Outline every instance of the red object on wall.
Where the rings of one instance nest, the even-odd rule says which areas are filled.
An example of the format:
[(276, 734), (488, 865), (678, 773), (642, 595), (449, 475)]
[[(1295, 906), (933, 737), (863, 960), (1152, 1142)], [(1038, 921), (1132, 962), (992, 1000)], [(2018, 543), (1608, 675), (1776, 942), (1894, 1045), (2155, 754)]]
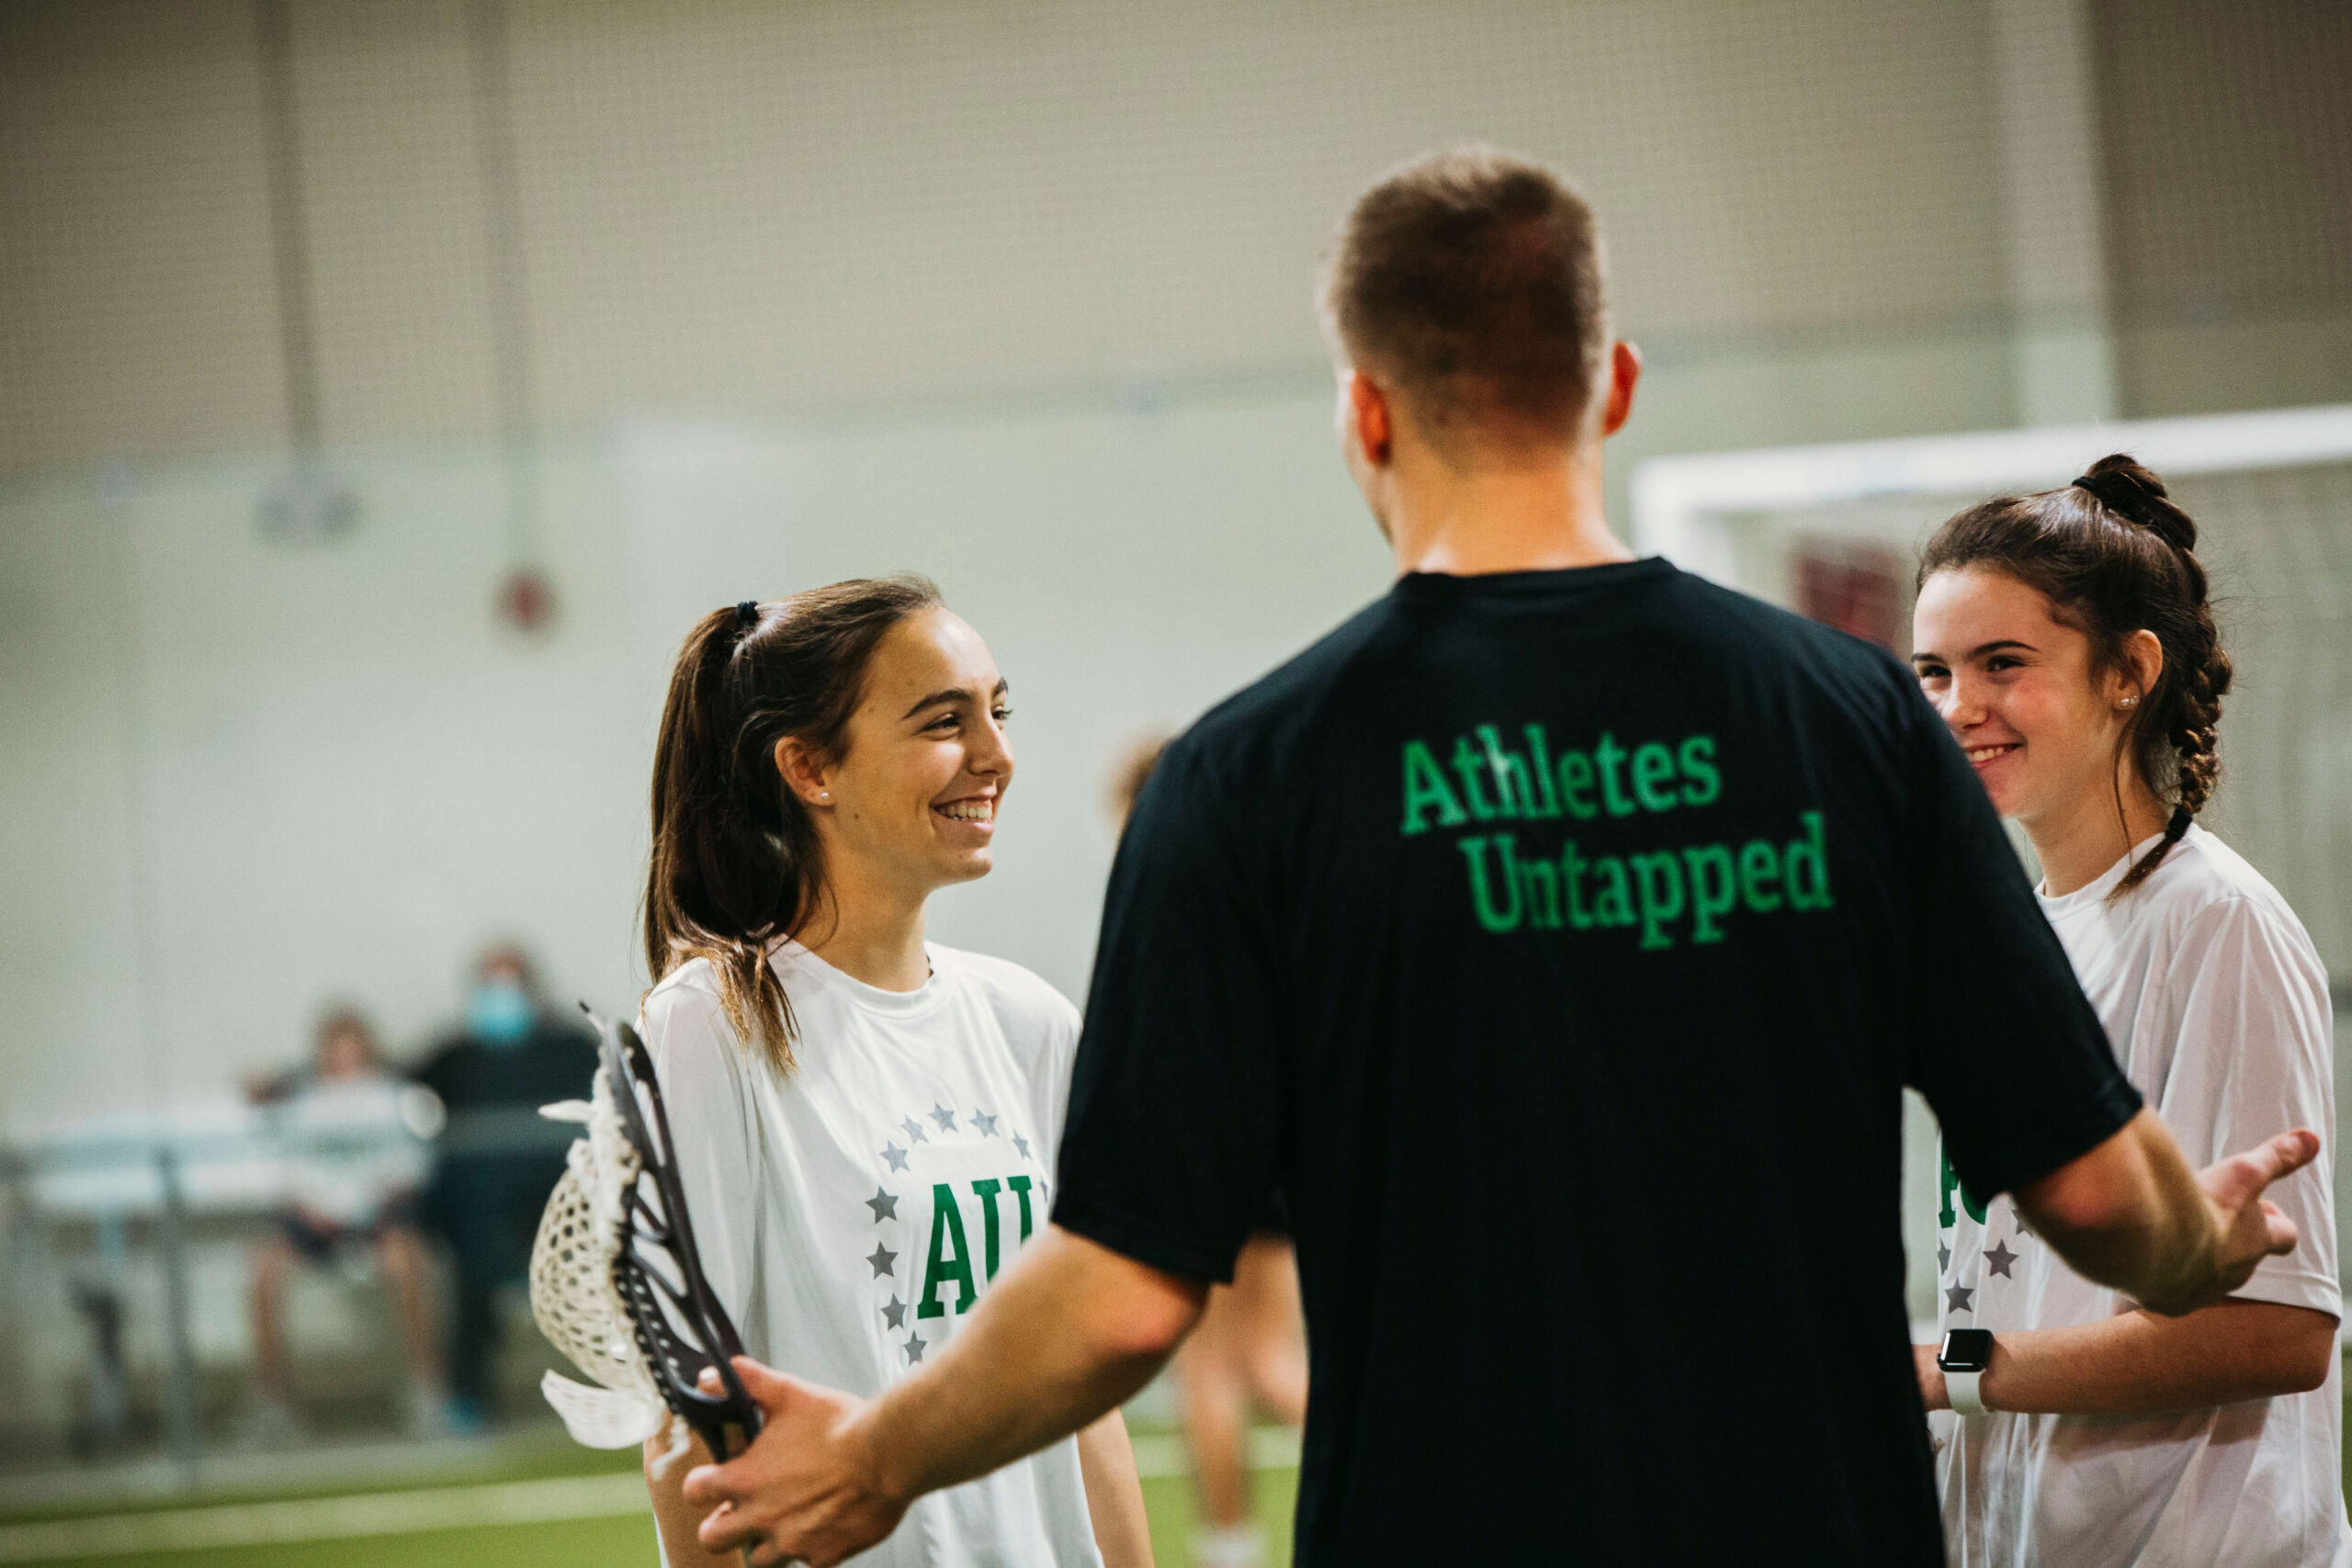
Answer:
[(498, 618), (514, 629), (527, 633), (538, 633), (550, 628), (556, 609), (554, 589), (545, 575), (533, 567), (517, 568), (502, 581), (497, 592), (495, 606)]
[(1900, 656), (1907, 650), (1903, 624), (1902, 561), (1894, 550), (1875, 544), (1845, 540), (1801, 539), (1795, 545), (1794, 570), (1797, 608), (1806, 616), (1877, 644)]

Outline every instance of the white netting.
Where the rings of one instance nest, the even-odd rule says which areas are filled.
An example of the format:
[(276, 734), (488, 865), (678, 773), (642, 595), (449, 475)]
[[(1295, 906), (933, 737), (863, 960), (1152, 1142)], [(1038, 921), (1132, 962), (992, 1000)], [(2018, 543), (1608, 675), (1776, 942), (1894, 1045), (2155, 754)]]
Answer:
[[(568, 1101), (542, 1108), (549, 1119), (584, 1122), (588, 1135), (573, 1141), (565, 1171), (549, 1198), (535, 1240), (528, 1276), (534, 1317), (545, 1338), (600, 1387), (587, 1387), (549, 1371), (542, 1378), (542, 1391), (577, 1441), (594, 1448), (623, 1448), (643, 1441), (663, 1428), (668, 1414), (643, 1359), (614, 1278), (614, 1262), (627, 1236), (625, 1196), (642, 1162), (625, 1134), (608, 1076), (600, 1066), (590, 1101)], [(672, 1457), (684, 1449), (684, 1427), (673, 1428)]]
[[(1987, 495), (2057, 486), (2104, 450), (2131, 450), (2151, 464), (2199, 525), (2198, 553), (2210, 574), (2215, 614), (2236, 674), (2221, 717), (2222, 784), (2199, 819), (2247, 859), (2293, 905), (2335, 983), (2352, 986), (2352, 794), (2341, 783), (2352, 768), (2352, 460), (2248, 460), (2240, 468), (2204, 456), (2204, 468), (2174, 468), (2162, 441), (2086, 432), (2068, 463), (2030, 479), (1989, 479), (1960, 489), (1898, 489), (1896, 478), (1873, 476), (1879, 492), (1857, 499), (1744, 502), (1719, 494), (1704, 511), (1724, 581), (1908, 652), (1910, 585), (1919, 547), (1940, 521)], [(1849, 615), (1838, 591), (1871, 570), (1884, 579), (1874, 614)]]

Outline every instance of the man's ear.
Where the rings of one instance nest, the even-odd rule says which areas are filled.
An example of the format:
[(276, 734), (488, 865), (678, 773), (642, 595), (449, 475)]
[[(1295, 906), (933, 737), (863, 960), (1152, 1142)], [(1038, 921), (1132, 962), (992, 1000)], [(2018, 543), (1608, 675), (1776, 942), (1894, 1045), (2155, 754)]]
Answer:
[(811, 808), (829, 807), (832, 804), (830, 786), (829, 767), (797, 738), (787, 736), (778, 739), (774, 750), (774, 759), (777, 773), (787, 789)]
[(1359, 369), (1346, 372), (1346, 410), (1354, 444), (1368, 463), (1385, 468), (1391, 458), (1394, 437), (1393, 410), (1386, 391)]
[(1602, 436), (1612, 436), (1623, 426), (1630, 415), (1634, 401), (1634, 390), (1643, 368), (1643, 361), (1638, 348), (1630, 342), (1620, 340), (1613, 344), (1610, 357), (1607, 395), (1604, 405), (1602, 423)]

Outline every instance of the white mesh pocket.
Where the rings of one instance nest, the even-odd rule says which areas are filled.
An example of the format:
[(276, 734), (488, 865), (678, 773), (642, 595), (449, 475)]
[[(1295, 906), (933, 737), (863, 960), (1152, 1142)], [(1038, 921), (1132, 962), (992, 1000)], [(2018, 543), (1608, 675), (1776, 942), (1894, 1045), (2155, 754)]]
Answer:
[[(641, 1163), (623, 1134), (606, 1075), (597, 1071), (593, 1100), (544, 1108), (552, 1119), (585, 1122), (589, 1136), (575, 1140), (567, 1156), (567, 1169), (550, 1195), (535, 1238), (528, 1275), (534, 1318), (546, 1339), (602, 1389), (584, 1388), (549, 1371), (542, 1381), (542, 1391), (577, 1441), (596, 1448), (624, 1448), (661, 1431), (668, 1415), (642, 1356), (614, 1279), (614, 1262), (626, 1235), (625, 1195)], [(684, 1430), (682, 1423), (673, 1430), (672, 1457), (684, 1449)]]
[(543, 1213), (530, 1263), (530, 1292), (535, 1320), (548, 1342), (591, 1379), (606, 1388), (653, 1397), (656, 1390), (642, 1362), (629, 1323), (613, 1282), (614, 1245), (582, 1182), (578, 1161), (559, 1181)]

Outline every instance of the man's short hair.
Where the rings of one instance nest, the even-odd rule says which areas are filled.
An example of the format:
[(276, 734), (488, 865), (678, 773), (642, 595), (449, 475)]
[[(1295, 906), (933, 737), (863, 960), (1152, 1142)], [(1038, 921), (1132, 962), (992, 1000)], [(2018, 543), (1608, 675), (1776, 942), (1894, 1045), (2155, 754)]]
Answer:
[(1361, 197), (1341, 226), (1327, 263), (1319, 300), (1327, 332), (1347, 363), (1405, 392), (1439, 438), (1456, 434), (1521, 443), (1569, 437), (1588, 407), (1608, 343), (1601, 252), (1595, 219), (1588, 204), (1548, 168), (1490, 148), (1470, 147), (1422, 158), (1387, 175)]

